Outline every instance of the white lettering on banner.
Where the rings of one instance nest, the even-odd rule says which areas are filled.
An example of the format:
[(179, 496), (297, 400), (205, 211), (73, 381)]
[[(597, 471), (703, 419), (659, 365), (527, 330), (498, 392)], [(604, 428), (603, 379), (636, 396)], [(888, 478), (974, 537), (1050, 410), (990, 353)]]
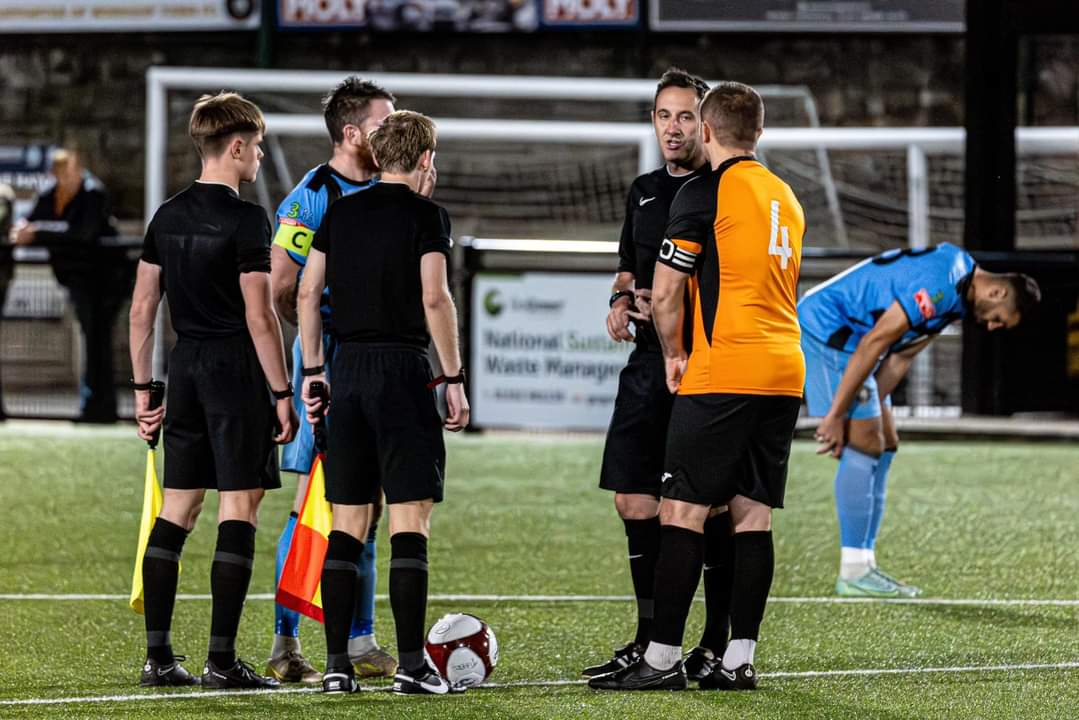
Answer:
[(545, 18), (549, 21), (576, 22), (592, 22), (603, 21), (610, 22), (634, 20), (637, 16), (637, 0), (545, 0)]
[(366, 0), (285, 0), (282, 6), (281, 23), (337, 24), (351, 24), (364, 23), (366, 19)]
[(632, 343), (615, 343), (605, 333), (610, 278), (607, 274), (557, 273), (524, 273), (517, 275), (478, 275), (473, 279), (471, 329), (471, 400), (474, 423), (481, 427), (520, 427), (562, 429), (604, 429), (609, 422), (619, 377)]
[(9, 32), (75, 32), (150, 31), (154, 30), (187, 31), (250, 29), (259, 27), (260, 7), (256, 0), (0, 0), (0, 28)]

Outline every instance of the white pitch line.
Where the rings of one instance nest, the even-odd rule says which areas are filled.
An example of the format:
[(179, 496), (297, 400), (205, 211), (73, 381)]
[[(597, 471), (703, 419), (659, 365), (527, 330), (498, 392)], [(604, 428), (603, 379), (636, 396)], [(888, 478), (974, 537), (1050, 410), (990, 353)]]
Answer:
[[(1079, 607), (1079, 599), (1063, 599), (1015, 598), (1011, 599), (955, 598), (900, 598), (888, 599), (866, 598), (777, 596), (769, 598), (769, 603), (798, 605), (809, 604), (841, 605), (848, 604), (881, 604), (937, 606), (986, 606), (1047, 607)], [(636, 598), (626, 595), (522, 595), (470, 594), (431, 594), (428, 601), (439, 602), (470, 602), (493, 603), (503, 602), (554, 603), (628, 602)], [(128, 600), (128, 594), (86, 594), (2, 593), (0, 601), (54, 601), (59, 602), (82, 601), (113, 601)], [(192, 601), (207, 601), (212, 599), (210, 594), (179, 594), (176, 599)], [(274, 599), (274, 595), (269, 593), (256, 593), (246, 596), (249, 601), (269, 601)], [(380, 593), (376, 599), (385, 600), (389, 597)], [(704, 599), (697, 596), (696, 601), (700, 602)]]
[[(1032, 671), (1037, 670), (1064, 670), (1079, 669), (1079, 662), (1062, 662), (1064, 663), (1012, 664), (985, 666), (959, 666), (947, 667), (859, 669), (760, 673), (760, 677), (771, 680), (792, 680), (831, 677), (905, 675)], [(129, 702), (187, 700), (216, 697), (235, 697), (311, 693), (319, 692), (318, 688), (284, 688), (276, 690), (232, 690), (177, 692), (166, 694), (140, 694), (51, 698), (36, 698), (0, 700), (0, 706), (21, 706), (100, 703), (105, 702)], [(530, 680), (483, 684), (479, 689), (507, 689), (531, 687), (555, 687), (584, 685), (587, 681), (582, 679), (562, 679), (558, 680)], [(389, 686), (362, 688), (367, 692), (385, 692), (390, 690)]]

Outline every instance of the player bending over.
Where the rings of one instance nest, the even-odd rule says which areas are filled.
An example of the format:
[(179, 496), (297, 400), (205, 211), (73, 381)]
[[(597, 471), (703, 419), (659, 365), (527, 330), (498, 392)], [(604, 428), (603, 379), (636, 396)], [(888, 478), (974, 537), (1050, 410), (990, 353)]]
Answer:
[(821, 453), (828, 452), (840, 459), (834, 484), (841, 542), (841, 563), (835, 591), (842, 596), (913, 597), (921, 590), (898, 580), (876, 567), (875, 546), (884, 511), (888, 472), (899, 445), (891, 408), (891, 393), (909, 369), (916, 354), (952, 322), (970, 316), (990, 331), (1014, 328), (1041, 299), (1037, 282), (1023, 274), (994, 274), (976, 266), (971, 256), (956, 246), (946, 243), (921, 250), (893, 250), (862, 262), (807, 292), (798, 306), (807, 371), (806, 398), (810, 416), (823, 418), (815, 431)]
[[(272, 688), (278, 681), (260, 676), (235, 654), (235, 640), (254, 561), (257, 510), (266, 489), (280, 487), (275, 444), (291, 441), (298, 421), (292, 405), (280, 325), (272, 304), (270, 276), (270, 228), (262, 207), (239, 199), (239, 183), (255, 181), (263, 152), (259, 147), (265, 127), (258, 107), (234, 93), (201, 97), (192, 111), (189, 131), (203, 162), (200, 179), (159, 207), (148, 226), (130, 311), (130, 342), (139, 436), (148, 440), (164, 421), (164, 503), (150, 534), (142, 566), (147, 653), (140, 683), (145, 686), (190, 685), (198, 683), (173, 654), (170, 631), (182, 547), (200, 512), (206, 489), (217, 489), (220, 501), (217, 545), (211, 568), (212, 611), (208, 655), (200, 683), (206, 688)], [(179, 340), (169, 357), (167, 407), (149, 410), (154, 321), (163, 291), (168, 296), (170, 316)]]
[[(662, 351), (651, 320), (651, 299), (653, 276), (673, 197), (687, 181), (711, 170), (698, 137), (698, 104), (708, 89), (703, 80), (677, 68), (670, 68), (659, 78), (651, 120), (665, 165), (635, 179), (630, 189), (619, 247), (619, 265), (611, 296), (606, 328), (615, 342), (634, 340), (635, 346), (622, 373), (603, 456), (600, 487), (614, 492), (615, 508), (624, 523), (632, 582), (637, 605), (637, 628), (634, 640), (616, 651), (610, 660), (582, 670), (585, 677), (594, 677), (622, 669), (639, 657), (648, 641), (653, 614), (654, 574), (660, 539), (659, 500), (666, 438), (673, 398), (667, 388)], [(708, 675), (727, 645), (731, 539), (729, 514), (716, 511), (705, 524), (706, 542), (704, 572), (707, 619), (701, 641), (686, 660), (687, 673), (694, 681)], [(632, 320), (636, 332), (628, 330)]]
[[(648, 645), (641, 658), (621, 671), (589, 680), (595, 689), (685, 689), (688, 680), (682, 662), (682, 643), (686, 620), (702, 570), (705, 552), (705, 524), (713, 506), (728, 505), (734, 532), (729, 642), (718, 665), (700, 681), (700, 688), (752, 689), (757, 680), (752, 662), (774, 570), (771, 511), (783, 506), (788, 460), (805, 377), (795, 302), (804, 227), (803, 211), (791, 188), (754, 159), (757, 141), (762, 131), (764, 108), (759, 93), (742, 83), (724, 82), (711, 89), (700, 104), (701, 134), (712, 172), (686, 183), (675, 197), (654, 276), (653, 316), (664, 351), (667, 385), (675, 396), (668, 434), (660, 509), (661, 541), (655, 572), (655, 613)], [(682, 335), (688, 330), (693, 338), (688, 358)]]
[[(373, 83), (349, 76), (323, 99), (324, 118), (333, 148), (331, 160), (310, 170), (277, 208), (277, 228), (271, 252), (273, 294), (278, 313), (292, 324), (297, 324), (296, 293), (313, 237), (330, 205), (339, 198), (374, 187), (376, 168), (366, 136), (394, 110), (394, 95)], [(390, 677), (396, 669), (396, 660), (377, 645), (374, 633), (374, 600), (376, 580), (376, 530), (382, 502), (378, 496), (360, 562), (356, 609), (347, 647), (358, 677)], [(293, 401), (301, 420), (295, 439), (283, 448), (281, 470), (297, 474), (297, 488), (293, 507), (277, 545), (275, 581), (279, 583), (307, 488), (308, 474), (315, 456), (314, 436), (299, 396)], [(276, 603), (274, 639), (266, 673), (284, 682), (319, 683), (322, 676), (302, 654), (299, 638), (300, 614)], [(331, 363), (337, 349), (328, 292), (323, 295), (321, 307), (323, 342), (327, 363)], [(298, 387), (303, 383), (301, 345), (298, 335), (293, 345), (293, 384)]]
[[(400, 662), (392, 690), (400, 694), (445, 694), (452, 690), (425, 656), (424, 640), (428, 574), (427, 549), (432, 507), (443, 498), (445, 450), (433, 387), (440, 381), (448, 382), (446, 430), (457, 431), (467, 426), (469, 411), (458, 344), (456, 310), (448, 288), (447, 263), (451, 245), (448, 215), (441, 207), (416, 193), (434, 168), (435, 124), (423, 115), (402, 110), (392, 114), (368, 137), (382, 173), (381, 182), (370, 190), (341, 199), (330, 208), (314, 238), (299, 291), (299, 313), (304, 365), (304, 397), (310, 420), (315, 422), (323, 404), (307, 392), (312, 381), (326, 382), (319, 299), (325, 286), (331, 290), (339, 346), (333, 362), (325, 493), (333, 508), (333, 523), (321, 579), (327, 650), (324, 693), (349, 693), (358, 689), (346, 645), (356, 590), (357, 563), (364, 551), (373, 505), (381, 488), (384, 493), (389, 514), (391, 551), (389, 590)], [(441, 364), (449, 376), (433, 380), (426, 352), (432, 338)]]

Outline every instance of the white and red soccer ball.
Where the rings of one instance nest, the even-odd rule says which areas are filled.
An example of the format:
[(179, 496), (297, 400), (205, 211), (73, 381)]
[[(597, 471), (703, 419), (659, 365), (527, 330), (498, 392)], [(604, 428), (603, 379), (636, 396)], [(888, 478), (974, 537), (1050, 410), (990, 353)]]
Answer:
[(470, 614), (452, 613), (443, 616), (430, 629), (427, 636), (426, 649), (431, 659), (444, 678), (452, 685), (470, 687), (482, 684), (490, 675), (499, 661), (499, 647), (494, 632), (485, 622)]

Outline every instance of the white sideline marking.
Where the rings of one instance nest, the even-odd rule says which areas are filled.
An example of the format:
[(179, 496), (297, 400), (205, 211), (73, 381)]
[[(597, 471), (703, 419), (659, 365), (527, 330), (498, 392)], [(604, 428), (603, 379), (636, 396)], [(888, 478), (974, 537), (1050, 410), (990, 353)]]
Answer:
[[(768, 602), (776, 604), (883, 604), (939, 606), (982, 606), (1079, 607), (1079, 599), (1053, 599), (1025, 598), (1003, 599), (960, 598), (904, 598), (884, 599), (868, 598), (779, 596), (769, 598)], [(629, 602), (636, 598), (628, 595), (506, 595), (484, 594), (430, 594), (427, 599), (434, 602), (525, 602), (548, 603)], [(57, 594), (35, 593), (0, 593), (0, 601), (111, 601), (128, 600), (128, 594)], [(178, 594), (177, 599), (182, 600), (207, 601), (211, 599), (210, 594)], [(269, 601), (275, 599), (272, 593), (252, 593), (246, 599), (253, 601)], [(387, 600), (389, 595), (381, 594), (375, 597), (380, 600)], [(704, 598), (696, 597), (695, 601), (702, 602)]]
[[(1024, 671), (1041, 670), (1062, 670), (1079, 669), (1079, 662), (1064, 662), (1051, 664), (1019, 664), (984, 666), (966, 666), (915, 668), (892, 668), (760, 673), (760, 677), (767, 679), (807, 679), (825, 677), (873, 676)], [(18, 706), (153, 701), (186, 700), (206, 698), (310, 693), (319, 692), (318, 687), (269, 690), (230, 690), (178, 692), (167, 694), (141, 694), (0, 700), (0, 706)], [(526, 687), (553, 687), (583, 685), (588, 681), (581, 679), (566, 680), (530, 680), (501, 683), (486, 683), (479, 687), (485, 689), (508, 689)], [(364, 687), (364, 691), (390, 691), (390, 686)]]

